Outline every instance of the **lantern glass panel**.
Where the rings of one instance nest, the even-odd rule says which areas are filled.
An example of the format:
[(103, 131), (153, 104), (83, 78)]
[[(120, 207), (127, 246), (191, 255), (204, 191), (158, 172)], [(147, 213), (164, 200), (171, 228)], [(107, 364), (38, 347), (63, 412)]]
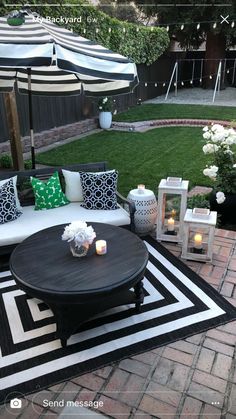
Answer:
[(208, 253), (208, 245), (209, 227), (202, 227), (204, 226), (199, 227), (191, 226), (189, 229), (188, 241), (187, 248), (187, 253), (203, 254), (203, 255)]
[(172, 194), (168, 193), (165, 193), (163, 197), (163, 207), (162, 212), (163, 216), (162, 221), (162, 229), (164, 234), (178, 234), (179, 230), (180, 220), (180, 211), (181, 199), (181, 195)]

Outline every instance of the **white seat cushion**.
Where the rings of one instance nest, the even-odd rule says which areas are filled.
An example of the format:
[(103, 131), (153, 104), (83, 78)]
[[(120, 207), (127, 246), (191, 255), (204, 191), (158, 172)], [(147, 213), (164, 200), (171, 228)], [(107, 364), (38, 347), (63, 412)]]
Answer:
[(19, 243), (29, 236), (41, 230), (58, 224), (69, 223), (72, 221), (79, 220), (91, 222), (100, 222), (120, 226), (130, 224), (130, 219), (129, 214), (121, 207), (115, 210), (88, 210), (82, 207), (81, 208), (81, 203), (71, 203), (65, 206), (47, 210), (34, 211), (34, 206), (26, 206), (22, 208), (22, 215), (17, 219), (2, 225), (0, 225), (0, 246), (9, 245)]

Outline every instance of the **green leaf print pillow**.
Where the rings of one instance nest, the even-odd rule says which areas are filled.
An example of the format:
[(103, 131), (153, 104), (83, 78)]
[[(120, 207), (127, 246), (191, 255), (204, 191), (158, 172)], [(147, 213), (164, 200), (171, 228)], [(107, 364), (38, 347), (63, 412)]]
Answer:
[(58, 172), (55, 172), (46, 183), (36, 178), (31, 177), (31, 182), (35, 198), (35, 210), (50, 209), (66, 205), (70, 202), (66, 197), (61, 188)]

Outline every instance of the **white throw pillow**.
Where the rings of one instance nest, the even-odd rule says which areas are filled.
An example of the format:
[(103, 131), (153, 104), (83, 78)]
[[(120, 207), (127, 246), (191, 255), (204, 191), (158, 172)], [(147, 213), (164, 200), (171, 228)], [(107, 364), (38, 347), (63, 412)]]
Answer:
[(65, 194), (67, 198), (70, 202), (79, 202), (83, 201), (83, 197), (81, 181), (79, 172), (74, 172), (63, 169), (62, 168), (62, 172), (65, 180)]
[(18, 196), (17, 187), (17, 175), (11, 178), (5, 179), (0, 181), (0, 187), (4, 185), (4, 184), (12, 179), (13, 181), (14, 192), (16, 201), (16, 206), (18, 210), (22, 210)]

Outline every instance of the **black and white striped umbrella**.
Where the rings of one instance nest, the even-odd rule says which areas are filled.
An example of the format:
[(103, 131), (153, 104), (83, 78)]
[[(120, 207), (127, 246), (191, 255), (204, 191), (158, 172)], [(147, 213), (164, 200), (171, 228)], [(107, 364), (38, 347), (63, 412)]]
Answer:
[[(66, 29), (62, 28), (34, 13), (23, 11), (24, 21), (20, 26), (12, 26), (9, 17), (0, 17), (0, 92), (13, 91), (15, 80), (20, 93), (44, 95), (72, 95), (79, 94), (82, 88), (85, 94), (89, 96), (114, 95), (130, 92), (138, 83), (137, 71), (136, 66), (131, 60), (107, 49)], [(33, 127), (31, 126), (31, 132), (32, 152), (34, 152), (33, 135)], [(30, 109), (31, 115), (32, 122), (32, 109)]]
[(12, 26), (8, 24), (9, 19), (5, 17), (0, 18), (0, 59), (1, 77), (0, 89), (13, 88), (15, 79), (17, 80), (19, 91), (25, 93), (28, 89), (28, 81), (27, 68), (31, 68), (31, 85), (33, 94), (79, 93), (82, 82), (84, 92), (89, 95), (99, 95), (104, 94), (111, 95), (128, 92), (137, 84), (137, 74), (136, 65), (128, 59), (97, 44), (52, 23), (36, 14), (25, 12), (25, 22), (19, 26)]

